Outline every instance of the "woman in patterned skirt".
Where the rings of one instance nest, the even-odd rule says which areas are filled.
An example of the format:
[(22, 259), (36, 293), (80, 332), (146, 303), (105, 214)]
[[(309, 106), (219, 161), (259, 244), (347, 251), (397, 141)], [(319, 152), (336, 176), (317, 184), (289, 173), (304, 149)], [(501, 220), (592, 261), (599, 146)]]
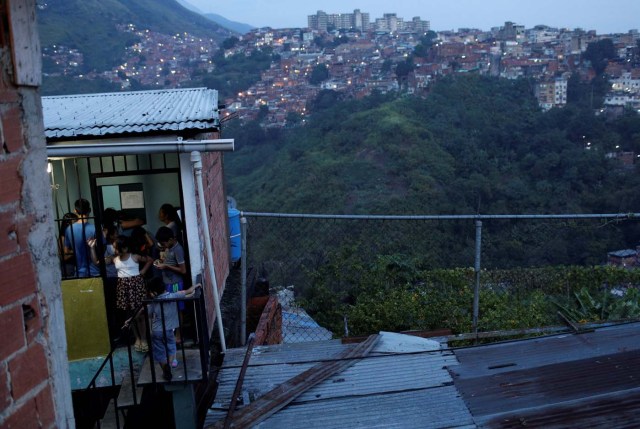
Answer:
[[(144, 312), (134, 314), (147, 296), (147, 292), (145, 284), (144, 275), (152, 265), (153, 259), (149, 257), (130, 253), (131, 244), (128, 236), (119, 236), (116, 242), (116, 247), (118, 254), (113, 261), (117, 270), (118, 275), (116, 293), (116, 305), (118, 309), (126, 312), (129, 317), (133, 317), (134, 324), (133, 329), (136, 339), (135, 346), (135, 350), (139, 352), (148, 352), (148, 345), (146, 339), (146, 328)], [(139, 267), (141, 263), (144, 263), (143, 269)]]

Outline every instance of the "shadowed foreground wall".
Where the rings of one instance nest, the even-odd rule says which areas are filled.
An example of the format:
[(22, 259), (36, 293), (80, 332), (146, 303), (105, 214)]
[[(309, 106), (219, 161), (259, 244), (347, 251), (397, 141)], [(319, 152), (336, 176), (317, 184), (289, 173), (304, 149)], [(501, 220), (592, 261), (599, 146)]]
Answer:
[(57, 262), (50, 189), (46, 169), (47, 163), (39, 88), (41, 75), (40, 50), (35, 17), (35, 0), (10, 0), (0, 2), (0, 76), (0, 175), (2, 182), (0, 189), (0, 299), (0, 325), (3, 335), (0, 345), (0, 428), (65, 428), (74, 427), (60, 286), (60, 272)]

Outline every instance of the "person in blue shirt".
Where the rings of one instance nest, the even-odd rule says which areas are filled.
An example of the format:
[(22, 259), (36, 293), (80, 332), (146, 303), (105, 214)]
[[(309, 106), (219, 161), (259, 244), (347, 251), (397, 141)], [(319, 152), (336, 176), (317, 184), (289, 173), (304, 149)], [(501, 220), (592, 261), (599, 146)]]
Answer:
[(65, 237), (64, 241), (65, 251), (73, 252), (76, 260), (76, 275), (80, 277), (100, 276), (100, 272), (98, 267), (92, 260), (90, 248), (88, 241), (96, 239), (96, 230), (95, 225), (88, 223), (88, 218), (91, 212), (91, 204), (85, 199), (81, 198), (76, 200), (74, 205), (76, 214), (78, 215), (78, 219), (65, 230)]

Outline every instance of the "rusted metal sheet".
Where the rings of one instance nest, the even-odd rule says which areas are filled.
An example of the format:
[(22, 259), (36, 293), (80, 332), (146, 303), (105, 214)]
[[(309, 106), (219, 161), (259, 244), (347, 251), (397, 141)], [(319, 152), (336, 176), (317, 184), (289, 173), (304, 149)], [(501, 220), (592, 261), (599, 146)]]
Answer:
[(609, 327), (586, 333), (561, 335), (465, 349), (454, 351), (460, 364), (449, 368), (455, 385), (478, 424), (483, 427), (501, 428), (524, 427), (640, 427), (640, 323)]

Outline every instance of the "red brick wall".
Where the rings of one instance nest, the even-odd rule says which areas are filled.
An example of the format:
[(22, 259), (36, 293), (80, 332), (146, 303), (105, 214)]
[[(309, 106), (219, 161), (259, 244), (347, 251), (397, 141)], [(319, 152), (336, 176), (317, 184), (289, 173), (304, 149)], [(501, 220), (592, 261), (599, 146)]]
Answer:
[(272, 295), (265, 306), (259, 321), (258, 326), (255, 331), (256, 334), (255, 345), (267, 345), (282, 344), (282, 308), (276, 296)]
[(35, 19), (35, 0), (9, 0), (0, 3), (0, 56), (0, 179), (0, 275), (0, 327), (2, 331), (0, 342), (0, 427), (4, 429), (17, 428), (64, 428), (73, 426), (73, 414), (67, 364), (64, 352), (66, 348), (59, 283), (60, 273), (55, 260), (55, 240), (52, 216), (51, 193), (47, 178), (45, 144), (42, 122), (42, 112), (38, 90), (41, 73), (41, 55)]
[[(2, 142), (0, 149), (0, 175), (2, 182), (0, 189), (0, 278), (4, 279), (0, 288), (0, 325), (4, 334), (0, 345), (0, 428), (55, 427), (56, 414), (53, 404), (53, 393), (49, 382), (49, 368), (46, 345), (46, 333), (43, 328), (40, 292), (37, 285), (36, 272), (28, 242), (30, 232), (36, 222), (34, 215), (24, 206), (22, 198), (26, 180), (24, 166), (29, 160), (29, 152), (32, 148), (32, 142), (27, 141), (25, 127), (29, 120), (22, 106), (19, 87), (0, 87), (0, 138)], [(42, 175), (46, 174), (46, 162), (42, 159)]]
[[(207, 202), (206, 212), (208, 217), (209, 229), (215, 269), (219, 295), (221, 298), (229, 271), (230, 262), (229, 243), (229, 232), (226, 195), (223, 173), (223, 154), (218, 152), (201, 154), (203, 167), (202, 174), (205, 201)], [(208, 324), (211, 331), (214, 327), (215, 313), (212, 289), (206, 287), (207, 295)], [(215, 135), (209, 138), (219, 138)], [(209, 278), (208, 271), (205, 278)]]

